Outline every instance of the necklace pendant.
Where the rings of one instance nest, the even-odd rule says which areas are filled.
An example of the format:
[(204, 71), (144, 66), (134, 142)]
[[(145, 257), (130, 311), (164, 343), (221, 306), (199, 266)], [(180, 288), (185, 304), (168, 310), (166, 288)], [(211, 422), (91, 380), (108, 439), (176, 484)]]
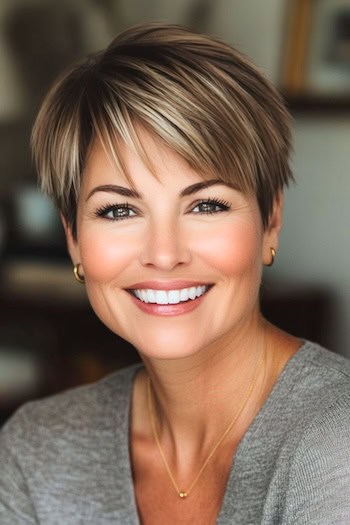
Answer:
[(183, 491), (180, 491), (179, 493), (179, 497), (183, 499), (187, 497), (187, 492)]

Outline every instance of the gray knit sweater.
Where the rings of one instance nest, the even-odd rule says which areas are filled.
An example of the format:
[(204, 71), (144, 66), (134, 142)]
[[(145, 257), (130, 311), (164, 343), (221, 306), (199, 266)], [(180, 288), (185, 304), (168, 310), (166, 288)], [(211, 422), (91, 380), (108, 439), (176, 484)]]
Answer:
[[(256, 525), (309, 525), (350, 524), (350, 361), (307, 341), (302, 348), (290, 359), (265, 403), (240, 443), (234, 460), (217, 524)], [(139, 523), (133, 490), (128, 444), (130, 395), (133, 378), (140, 364), (116, 373), (95, 384), (77, 388), (44, 400), (27, 404), (15, 414), (0, 433), (0, 525), (36, 524), (47, 525), (133, 525)], [(169, 525), (175, 525), (169, 516)]]

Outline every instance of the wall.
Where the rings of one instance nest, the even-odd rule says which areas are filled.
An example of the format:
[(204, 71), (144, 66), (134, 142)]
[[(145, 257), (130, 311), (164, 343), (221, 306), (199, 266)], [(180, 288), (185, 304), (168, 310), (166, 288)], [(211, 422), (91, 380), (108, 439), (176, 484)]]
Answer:
[[(271, 275), (283, 285), (314, 285), (323, 287), (334, 295), (336, 310), (336, 334), (333, 348), (350, 357), (350, 155), (350, 112), (342, 118), (332, 117), (299, 115), (295, 115), (294, 132), (295, 150), (293, 160), (294, 171), (298, 184), (287, 192), (285, 198), (285, 219), (278, 259)], [(287, 0), (230, 0), (230, 2), (221, 1), (221, 14), (217, 22), (222, 24), (226, 38), (245, 51), (259, 65), (263, 67), (275, 82), (278, 78), (278, 73), (284, 28), (284, 19)]]
[(285, 0), (216, 0), (216, 10), (212, 24), (212, 31), (251, 57), (269, 76), (274, 81), (278, 80), (279, 65), (281, 57), (281, 41), (284, 28)]
[(5, 26), (4, 14), (6, 11), (4, 2), (0, 2), (0, 94), (0, 120), (15, 118), (23, 112), (23, 94), (19, 80), (19, 78), (11, 61), (10, 53), (4, 35), (4, 24)]
[(334, 345), (340, 352), (350, 356), (350, 200), (350, 116), (342, 118), (296, 117), (294, 130), (295, 142), (294, 169), (298, 184), (286, 194), (285, 222), (278, 264), (276, 266), (276, 275), (280, 280), (303, 284), (310, 283), (322, 286), (333, 292), (337, 310), (337, 335)]

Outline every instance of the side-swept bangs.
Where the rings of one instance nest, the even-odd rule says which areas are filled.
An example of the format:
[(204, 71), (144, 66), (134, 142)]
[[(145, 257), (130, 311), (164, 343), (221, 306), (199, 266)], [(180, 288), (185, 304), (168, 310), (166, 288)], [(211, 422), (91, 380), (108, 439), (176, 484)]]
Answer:
[(48, 94), (37, 117), (32, 136), (32, 148), (43, 190), (52, 197), (74, 231), (77, 202), (89, 149), (95, 140), (100, 140), (116, 166), (133, 187), (132, 179), (124, 164), (120, 144), (125, 144), (137, 152), (156, 177), (152, 163), (138, 136), (138, 128), (143, 127), (181, 156), (200, 176), (217, 178), (243, 192), (256, 195), (260, 208), (263, 224), (267, 225), (275, 196), (293, 178), (288, 163), (290, 148), (290, 117), (276, 89), (246, 57), (222, 42), (177, 26), (153, 24), (144, 24), (125, 31), (114, 39), (106, 50), (88, 58), (84, 63), (72, 67), (57, 81)]

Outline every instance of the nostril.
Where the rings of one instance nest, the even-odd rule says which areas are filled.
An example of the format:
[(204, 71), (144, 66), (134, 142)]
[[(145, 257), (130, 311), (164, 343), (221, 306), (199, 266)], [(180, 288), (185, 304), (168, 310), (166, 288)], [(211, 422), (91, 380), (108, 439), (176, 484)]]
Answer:
[(140, 255), (140, 261), (143, 266), (153, 267), (163, 271), (170, 271), (179, 265), (183, 265), (188, 264), (191, 260), (191, 255), (189, 250), (183, 245), (181, 241), (176, 239), (176, 233), (171, 229), (164, 229), (156, 235), (158, 236), (150, 239), (146, 243), (143, 250)]

